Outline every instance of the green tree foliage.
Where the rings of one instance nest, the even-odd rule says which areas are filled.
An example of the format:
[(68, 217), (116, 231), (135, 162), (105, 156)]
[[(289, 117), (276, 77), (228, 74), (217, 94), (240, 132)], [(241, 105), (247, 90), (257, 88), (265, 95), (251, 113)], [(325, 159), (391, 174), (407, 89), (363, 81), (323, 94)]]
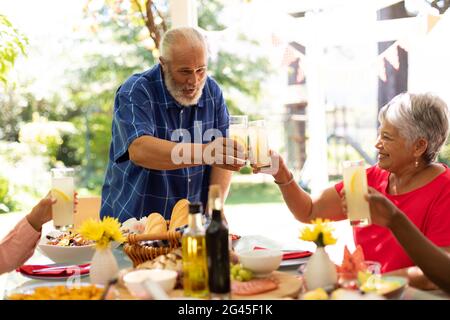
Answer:
[(6, 16), (0, 14), (0, 80), (5, 86), (7, 83), (7, 79), (6, 77), (8, 73), (12, 68), (18, 56), (21, 54), (25, 55), (25, 47), (28, 43), (28, 39), (15, 28), (13, 26)]

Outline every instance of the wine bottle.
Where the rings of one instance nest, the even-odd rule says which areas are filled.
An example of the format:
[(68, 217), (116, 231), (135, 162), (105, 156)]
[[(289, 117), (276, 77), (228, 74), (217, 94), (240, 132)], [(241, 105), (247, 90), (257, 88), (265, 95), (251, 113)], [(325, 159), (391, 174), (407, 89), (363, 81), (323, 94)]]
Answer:
[(230, 271), (229, 248), (229, 233), (227, 225), (224, 222), (222, 211), (222, 202), (220, 186), (216, 185), (211, 185), (209, 192), (209, 209), (212, 211), (211, 216), (211, 220), (206, 231), (206, 241), (209, 281), (209, 289), (212, 299), (218, 299), (223, 300), (230, 299)]

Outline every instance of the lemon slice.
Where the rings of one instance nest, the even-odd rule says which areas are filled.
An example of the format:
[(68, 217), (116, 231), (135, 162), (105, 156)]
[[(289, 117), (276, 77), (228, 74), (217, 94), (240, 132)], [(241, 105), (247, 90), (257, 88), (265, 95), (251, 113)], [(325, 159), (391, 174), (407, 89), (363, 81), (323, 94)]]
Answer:
[(52, 191), (52, 195), (60, 202), (68, 202), (72, 200), (66, 193), (59, 189), (55, 188), (54, 188), (50, 191)]
[(350, 184), (350, 192), (354, 193), (355, 192), (359, 189), (360, 190), (362, 190), (362, 178), (361, 173), (363, 173), (359, 170), (356, 170), (351, 177)]

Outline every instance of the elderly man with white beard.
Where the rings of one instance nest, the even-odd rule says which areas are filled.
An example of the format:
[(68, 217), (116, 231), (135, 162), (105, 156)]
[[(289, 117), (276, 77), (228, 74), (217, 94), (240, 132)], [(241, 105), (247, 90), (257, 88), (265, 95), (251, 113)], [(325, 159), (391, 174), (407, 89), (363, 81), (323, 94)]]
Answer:
[(209, 185), (220, 184), (225, 199), (229, 189), (232, 171), (237, 171), (246, 163), (242, 146), (227, 138), (227, 131), (229, 124), (229, 114), (219, 85), (207, 73), (207, 45), (201, 33), (195, 29), (186, 27), (172, 29), (164, 34), (161, 43), (159, 63), (143, 73), (134, 74), (123, 83), (116, 92), (109, 160), (102, 192), (101, 217), (110, 216), (118, 218), (122, 222), (130, 218), (140, 218), (154, 212), (160, 212), (166, 220), (170, 219), (172, 210), (176, 202), (184, 198), (192, 202), (202, 202), (206, 208)]

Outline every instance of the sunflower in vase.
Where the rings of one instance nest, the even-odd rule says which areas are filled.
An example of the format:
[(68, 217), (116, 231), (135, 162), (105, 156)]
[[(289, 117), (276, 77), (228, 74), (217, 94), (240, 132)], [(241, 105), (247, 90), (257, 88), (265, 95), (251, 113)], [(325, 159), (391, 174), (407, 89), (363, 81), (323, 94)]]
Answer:
[(311, 221), (311, 225), (306, 226), (302, 229), (299, 237), (301, 240), (314, 242), (317, 247), (315, 252), (309, 259), (306, 265), (306, 269), (304, 275), (307, 290), (313, 290), (318, 288), (322, 288), (327, 291), (333, 290), (337, 283), (337, 274), (335, 265), (330, 259), (324, 248), (326, 246), (335, 244), (337, 241), (333, 234), (334, 228), (330, 225), (330, 221), (319, 218)]

